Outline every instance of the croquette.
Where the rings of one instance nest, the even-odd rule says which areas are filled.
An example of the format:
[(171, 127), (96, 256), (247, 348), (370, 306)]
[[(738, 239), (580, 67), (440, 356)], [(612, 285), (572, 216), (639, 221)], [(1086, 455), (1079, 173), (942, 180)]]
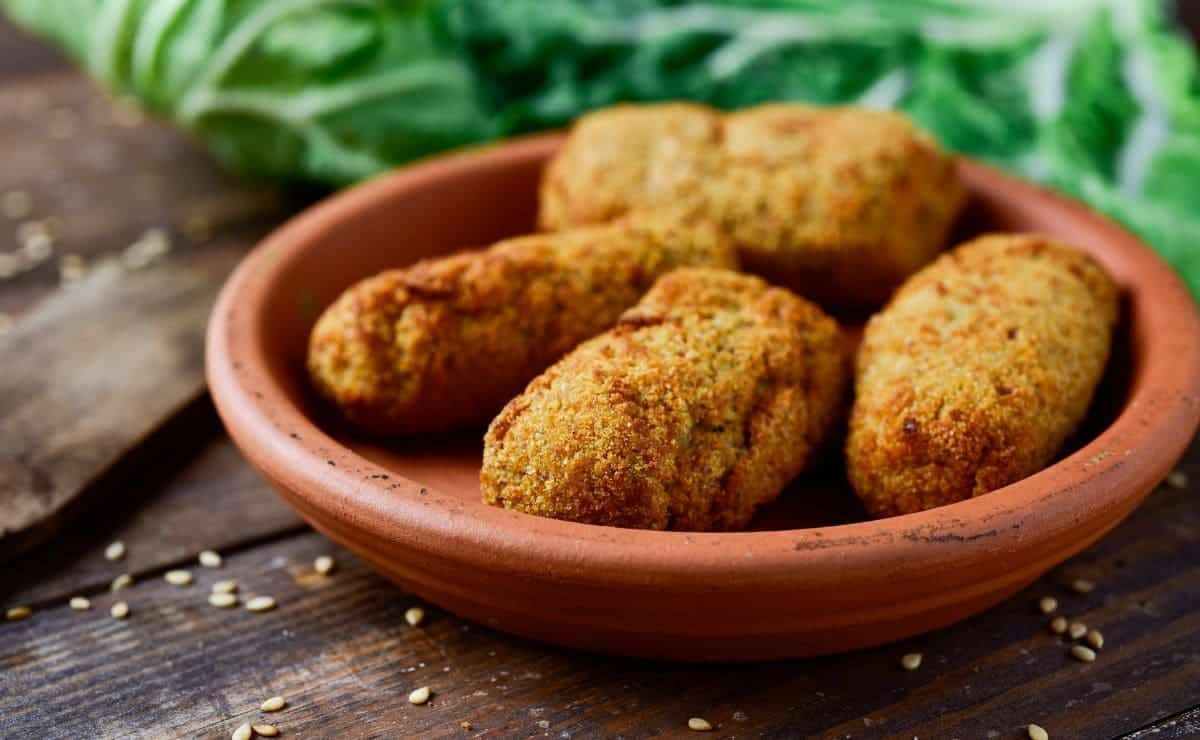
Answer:
[(485, 424), (534, 377), (583, 340), (610, 328), (651, 286), (656, 278), (677, 267), (695, 265), (737, 268), (736, 253), (726, 238), (712, 229), (644, 221), (636, 224), (617, 223), (553, 234), (528, 236), (500, 242), (488, 249), (419, 262), (407, 268), (387, 271), (352, 286), (318, 319), (310, 338), (308, 365), (314, 385), (357, 426), (379, 435), (443, 431)]
[(875, 307), (885, 302), (897, 285), (939, 253), (967, 197), (953, 158), (901, 114), (850, 107), (820, 108), (797, 104), (770, 104), (726, 114), (693, 103), (616, 106), (581, 118), (545, 173), (541, 188), (540, 228), (554, 230), (603, 222), (637, 213), (669, 214), (687, 221), (707, 218), (733, 239), (746, 269), (825, 305), (841, 307)]
[(915, 512), (984, 494), (1026, 477), (1050, 463), (1083, 418), (1105, 368), (1118, 312), (1118, 292), (1112, 280), (1095, 261), (1083, 253), (1043, 237), (1030, 235), (986, 235), (954, 249), (911, 278), (883, 311), (869, 321), (857, 359), (856, 390), (846, 448), (848, 478), (870, 514), (880, 517)]
[(746, 527), (758, 506), (772, 500), (813, 459), (840, 416), (849, 366), (839, 326), (815, 305), (758, 278), (717, 269), (686, 268), (663, 277), (637, 306), (625, 313), (613, 330), (585, 342), (531, 383), (524, 393), (506, 406), (487, 431), (480, 486), (486, 503), (533, 514), (594, 524), (663, 530), (733, 530)]

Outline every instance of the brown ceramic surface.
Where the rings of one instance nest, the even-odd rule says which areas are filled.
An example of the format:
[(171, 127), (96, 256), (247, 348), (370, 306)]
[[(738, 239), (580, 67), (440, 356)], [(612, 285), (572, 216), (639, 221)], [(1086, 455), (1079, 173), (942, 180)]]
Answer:
[(454, 437), (402, 440), (383, 448), (352, 436), (312, 397), (304, 372), (305, 339), (317, 313), (351, 282), (380, 270), (530, 230), (540, 169), (561, 139), (543, 136), (429, 161), (347, 191), (309, 210), (271, 236), (246, 259), (227, 284), (210, 320), (207, 350), (207, 374), (218, 409), (237, 444), (287, 501), (320, 530), (355, 551), (397, 583), (461, 616), (532, 639), (606, 652), (694, 661), (781, 658), (837, 652), (891, 641), (958, 621), (1011, 595), (1115, 526), (1163, 478), (1185, 449), (1200, 417), (1200, 319), (1184, 286), (1153, 253), (1124, 231), (1074, 203), (975, 163), (960, 165), (974, 197), (963, 235), (987, 229), (1042, 231), (1088, 250), (1112, 272), (1124, 289), (1124, 325), (1091, 417), (1069, 453), (1048, 469), (986, 496), (914, 515), (868, 522), (845, 487), (835, 459), (824, 471), (804, 475), (744, 533), (705, 534), (614, 529), (539, 518), (482, 505), (478, 485), (482, 430)]

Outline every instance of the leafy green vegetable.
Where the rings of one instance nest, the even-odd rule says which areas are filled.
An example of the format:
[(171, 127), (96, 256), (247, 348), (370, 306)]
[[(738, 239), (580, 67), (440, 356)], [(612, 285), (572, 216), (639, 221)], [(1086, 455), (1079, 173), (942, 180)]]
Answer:
[(902, 109), (956, 150), (980, 157), (1076, 196), (1126, 224), (1170, 259), (1200, 295), (1200, 112), (1200, 74), (1194, 48), (1170, 26), (1166, 0), (444, 0), (0, 0), (16, 20), (59, 41), (108, 87), (198, 132), (227, 163), (260, 175), (342, 184), (364, 178), (424, 154), (510, 134), (563, 126), (584, 111), (618, 102), (691, 98), (729, 109), (777, 99), (855, 103)]

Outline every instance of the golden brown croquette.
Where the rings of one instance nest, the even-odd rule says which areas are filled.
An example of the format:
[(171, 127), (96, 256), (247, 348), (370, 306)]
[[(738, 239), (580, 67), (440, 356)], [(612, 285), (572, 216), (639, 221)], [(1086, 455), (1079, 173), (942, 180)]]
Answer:
[(612, 327), (623, 311), (635, 304), (659, 276), (679, 266), (702, 265), (736, 268), (736, 254), (725, 238), (711, 229), (645, 221), (637, 224), (623, 223), (506, 240), (488, 249), (419, 262), (407, 268), (387, 271), (350, 287), (320, 318), (311, 333), (308, 366), (315, 386), (355, 424), (377, 435), (437, 431), (485, 424), (536, 375), (583, 340)]
[(691, 268), (669, 273), (610, 331), (583, 344), (541, 375), (494, 420), (486, 435), (481, 482), (484, 502), (533, 514), (588, 523), (637, 528), (688, 530), (731, 530), (745, 527), (759, 505), (773, 500), (810, 461), (837, 421), (849, 372), (839, 326), (813, 304), (757, 278), (723, 270)]
[(769, 104), (725, 115), (700, 105), (672, 103), (653, 105), (622, 105), (581, 117), (543, 177), (539, 221), (543, 229), (555, 230), (642, 213), (669, 214), (687, 220), (708, 219), (727, 233), (737, 246), (745, 268), (826, 305), (861, 306), (882, 304), (901, 281), (938, 255), (967, 195), (952, 158), (901, 114), (849, 107), (819, 108), (796, 104)]
[(1087, 255), (1043, 237), (1028, 235), (989, 235), (955, 248), (909, 280), (884, 310), (868, 322), (857, 360), (856, 393), (845, 454), (850, 482), (870, 513), (880, 517), (919, 511), (980, 495), (1017, 481), (1047, 465), (1082, 420), (1105, 367), (1118, 311), (1117, 287), (1101, 267)]

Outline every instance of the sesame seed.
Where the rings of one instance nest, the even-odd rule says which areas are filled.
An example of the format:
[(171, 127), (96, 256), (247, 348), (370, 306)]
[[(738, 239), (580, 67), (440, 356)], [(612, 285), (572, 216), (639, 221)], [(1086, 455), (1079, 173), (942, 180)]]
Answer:
[(1030, 724), (1027, 728), (1027, 733), (1030, 739), (1031, 740), (1049, 740), (1049, 734), (1045, 729), (1035, 724)]
[(267, 724), (256, 724), (252, 726), (252, 728), (255, 734), (264, 737), (274, 737), (278, 735), (279, 731), (275, 726)]
[(70, 608), (74, 610), (81, 611), (89, 610), (91, 606), (90, 600), (81, 596), (71, 597), (69, 604)]
[(1095, 583), (1089, 579), (1077, 578), (1071, 584), (1071, 588), (1078, 593), (1084, 594), (1092, 592), (1095, 587)]
[(1057, 599), (1048, 596), (1040, 599), (1039, 606), (1040, 611), (1044, 614), (1049, 614), (1053, 612), (1057, 609), (1058, 605)]
[(132, 586), (134, 582), (132, 576), (127, 573), (123, 573), (114, 578), (110, 585), (110, 591), (115, 592)]
[(428, 686), (423, 686), (412, 691), (409, 695), (408, 699), (411, 704), (418, 705), (423, 705), (430, 699), (431, 691)]
[(270, 596), (257, 596), (247, 601), (245, 605), (246, 609), (255, 612), (264, 612), (274, 609), (276, 605), (276, 601)]
[(39, 264), (47, 260), (53, 253), (54, 240), (46, 233), (35, 232), (22, 242), (19, 252), (27, 259), (30, 266)]
[(1049, 628), (1052, 633), (1060, 635), (1065, 633), (1069, 627), (1066, 618), (1059, 616), (1051, 620), (1049, 624)]
[(465, 721), (460, 722), (460, 727), (465, 730), (470, 731), (473, 727), (472, 722), (463, 720)]
[(205, 550), (199, 553), (198, 559), (201, 566), (209, 568), (214, 568), (221, 567), (223, 561), (220, 554), (212, 550)]
[(693, 717), (688, 720), (687, 725), (690, 730), (701, 732), (711, 731), (713, 728), (710, 722), (701, 717)]
[(113, 604), (110, 610), (110, 613), (113, 618), (120, 619), (124, 619), (128, 617), (130, 613), (130, 609), (128, 605), (125, 601), (118, 601)]
[(191, 572), (179, 569), (180, 570), (169, 570), (164, 575), (164, 580), (172, 585), (179, 586), (191, 585), (193, 578)]
[(231, 594), (236, 592), (238, 588), (238, 583), (234, 580), (221, 580), (212, 584), (211, 591), (215, 594)]
[(208, 603), (214, 607), (223, 608), (227, 608), (235, 606), (238, 602), (237, 596), (232, 593), (211, 593), (208, 598)]
[(1104, 644), (1104, 639), (1102, 633), (1093, 629), (1086, 634), (1086, 641), (1094, 649), (1098, 650), (1102, 648)]
[(1182, 470), (1176, 470), (1167, 475), (1166, 482), (1169, 487), (1176, 489), (1182, 489), (1187, 487), (1188, 483), (1188, 477)]
[(114, 101), (111, 108), (112, 121), (119, 126), (126, 128), (131, 128), (139, 126), (144, 123), (144, 115), (140, 109), (136, 107), (136, 103), (130, 100), (123, 101)]
[(410, 626), (415, 627), (421, 624), (425, 617), (425, 612), (420, 607), (412, 607), (405, 611), (405, 620)]
[(901, 657), (901, 665), (905, 670), (912, 671), (920, 667), (924, 656), (920, 653), (908, 653)]
[(21, 621), (32, 615), (32, 608), (25, 606), (19, 606), (15, 607), (7, 608), (5, 615), (7, 621)]
[(331, 556), (325, 555), (317, 557), (314, 561), (314, 568), (317, 573), (324, 575), (330, 574), (335, 569), (335, 561)]
[(110, 561), (114, 561), (119, 560), (125, 556), (126, 552), (126, 548), (123, 542), (118, 540), (113, 542), (106, 547), (104, 553), (105, 558)]
[(284, 708), (287, 704), (285, 699), (281, 696), (273, 696), (262, 702), (260, 706), (261, 711), (270, 713), (278, 711)]
[(1071, 639), (1078, 640), (1085, 636), (1089, 629), (1083, 623), (1077, 622), (1072, 622), (1068, 628), (1068, 634)]
[(16, 323), (11, 316), (5, 313), (0, 312), (0, 335), (8, 334)]
[(1081, 645), (1076, 645), (1071, 648), (1070, 652), (1073, 657), (1080, 661), (1089, 663), (1094, 661), (1096, 659), (1096, 655), (1095, 651), (1088, 647)]
[(83, 258), (77, 254), (68, 254), (60, 258), (58, 266), (61, 281), (65, 283), (79, 282), (87, 273), (87, 265)]
[(19, 190), (14, 190), (3, 194), (0, 198), (0, 208), (6, 217), (13, 220), (17, 220), (27, 217), (32, 210), (33, 204), (32, 198), (27, 192)]
[(231, 740), (250, 740), (254, 734), (251, 725), (248, 723), (244, 723), (234, 730), (231, 736)]

